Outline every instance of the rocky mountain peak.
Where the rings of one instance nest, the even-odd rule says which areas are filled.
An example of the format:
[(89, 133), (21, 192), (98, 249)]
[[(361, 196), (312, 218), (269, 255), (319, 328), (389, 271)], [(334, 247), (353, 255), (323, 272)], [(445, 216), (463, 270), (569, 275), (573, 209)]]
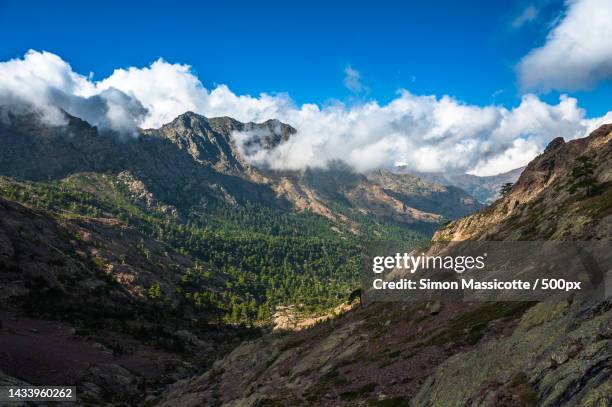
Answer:
[(549, 143), (544, 152), (556, 149), (565, 144), (565, 141), (563, 137), (556, 137)]
[(204, 124), (208, 125), (208, 118), (202, 115), (197, 114), (191, 111), (188, 111), (178, 116), (172, 121), (164, 126), (188, 128), (198, 127)]
[(294, 128), (275, 119), (271, 119), (261, 123), (248, 122), (244, 123), (230, 117), (225, 117), (208, 118), (190, 111), (180, 115), (170, 123), (163, 125), (160, 129), (145, 130), (144, 134), (161, 136), (170, 140), (180, 148), (189, 151), (190, 155), (199, 162), (206, 164), (212, 164), (215, 168), (223, 170), (235, 170), (242, 171), (246, 165), (241, 156), (233, 136), (235, 132), (248, 132), (250, 137), (245, 142), (245, 148), (259, 148), (270, 149), (288, 140), (290, 136), (297, 132)]

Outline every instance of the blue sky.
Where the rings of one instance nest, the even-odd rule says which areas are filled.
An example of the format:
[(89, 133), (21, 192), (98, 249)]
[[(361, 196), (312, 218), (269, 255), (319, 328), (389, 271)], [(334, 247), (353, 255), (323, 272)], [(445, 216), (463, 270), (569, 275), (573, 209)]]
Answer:
[[(449, 94), (469, 104), (502, 104), (509, 107), (519, 105), (521, 92), (517, 86), (516, 63), (531, 49), (543, 43), (551, 22), (564, 10), (562, 1), (513, 2), (495, 1), (378, 1), (374, 2), (312, 1), (295, 4), (285, 1), (146, 2), (128, 1), (84, 2), (49, 2), (0, 0), (0, 38), (9, 39), (0, 46), (0, 60), (20, 57), (29, 49), (52, 51), (70, 63), (75, 71), (82, 73), (94, 72), (94, 79), (109, 76), (115, 68), (147, 65), (161, 56), (167, 61), (189, 64), (208, 88), (220, 83), (226, 84), (237, 94), (286, 92), (299, 104), (309, 102), (324, 104), (331, 99), (346, 101), (375, 99), (384, 103), (395, 97), (397, 89), (405, 88), (416, 94)], [(591, 89), (568, 93), (577, 97), (589, 116), (598, 116), (608, 111), (611, 86), (604, 82)], [(348, 65), (360, 73), (364, 90), (357, 95), (345, 87), (343, 80)], [(540, 93), (543, 100), (554, 102), (558, 99), (559, 91)], [(517, 20), (528, 7), (536, 7), (535, 16), (528, 13), (522, 24)]]

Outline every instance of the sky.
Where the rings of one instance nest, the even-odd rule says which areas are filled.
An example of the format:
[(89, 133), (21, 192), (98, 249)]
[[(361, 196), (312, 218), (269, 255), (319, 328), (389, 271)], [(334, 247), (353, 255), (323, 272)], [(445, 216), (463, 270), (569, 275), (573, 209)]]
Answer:
[(60, 107), (95, 124), (125, 131), (135, 127), (159, 126), (188, 109), (207, 115), (230, 115), (242, 120), (282, 119), (295, 126), (302, 136), (275, 152), (254, 152), (251, 161), (279, 168), (299, 168), (325, 165), (329, 160), (342, 159), (362, 171), (400, 161), (425, 171), (467, 171), (484, 175), (510, 170), (531, 160), (555, 135), (577, 138), (608, 117), (612, 84), (612, 4), (609, 0), (445, 1), (302, 2), (168, 2), (154, 1), (56, 2), (0, 0), (0, 75), (0, 102), (15, 104), (24, 102), (43, 110), (48, 119), (54, 121), (54, 107)]

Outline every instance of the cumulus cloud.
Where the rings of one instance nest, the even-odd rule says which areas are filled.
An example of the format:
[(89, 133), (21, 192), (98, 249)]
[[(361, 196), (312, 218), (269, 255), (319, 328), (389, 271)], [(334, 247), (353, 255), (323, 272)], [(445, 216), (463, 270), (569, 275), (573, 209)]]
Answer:
[[(525, 165), (546, 146), (549, 141), (560, 135), (570, 139), (584, 136), (593, 124), (586, 120), (584, 110), (578, 107), (576, 99), (564, 96), (554, 105), (547, 104), (534, 95), (525, 95), (518, 107), (512, 109), (496, 106), (477, 106), (464, 104), (451, 97), (419, 96), (404, 90), (389, 104), (383, 105), (373, 102), (351, 107), (336, 105), (321, 109), (313, 105), (305, 106), (298, 110), (285, 111), (283, 119), (297, 127), (300, 132), (274, 150), (250, 152), (249, 159), (257, 165), (266, 165), (276, 169), (299, 169), (307, 167), (323, 167), (331, 161), (341, 160), (361, 171), (392, 166), (397, 162), (405, 163), (409, 168), (421, 172), (439, 171), (468, 172), (480, 175), (492, 175)], [(243, 133), (238, 140), (249, 139)]]
[(612, 3), (608, 0), (566, 0), (567, 11), (552, 28), (548, 34), (544, 45), (529, 52), (520, 62), (517, 67), (520, 83), (523, 89), (544, 91), (553, 90), (575, 90), (588, 88), (601, 81), (612, 77), (612, 10)]
[(99, 90), (88, 78), (73, 71), (69, 64), (56, 55), (48, 52), (28, 51), (22, 59), (14, 59), (0, 63), (0, 106), (6, 106), (21, 112), (37, 112), (47, 122), (58, 125), (63, 124), (65, 120), (62, 110), (75, 115), (103, 129), (112, 129), (125, 133), (134, 131), (139, 121), (144, 118), (146, 111), (139, 101), (116, 89)]
[(532, 5), (528, 5), (519, 15), (514, 18), (511, 24), (514, 29), (519, 29), (524, 25), (536, 19), (538, 14), (538, 9)]
[(252, 139), (261, 135), (248, 132), (234, 135), (238, 144), (252, 163), (277, 169), (301, 169), (309, 167), (324, 167), (331, 161), (343, 161), (361, 171), (384, 167), (392, 167), (395, 162), (402, 162), (415, 171), (471, 172), (480, 175), (490, 175), (513, 169), (526, 164), (555, 137), (575, 138), (584, 136), (604, 120), (611, 121), (612, 113), (596, 119), (588, 119), (574, 98), (562, 96), (557, 104), (548, 104), (531, 94), (525, 95), (517, 107), (510, 109), (498, 105), (480, 106), (466, 104), (450, 96), (419, 95), (401, 89), (391, 102), (384, 104), (372, 101), (347, 105), (337, 102), (324, 107), (314, 104), (297, 105), (287, 94), (236, 95), (224, 84), (208, 90), (188, 66), (159, 60), (146, 67), (117, 69), (108, 77), (98, 81), (74, 72), (68, 63), (51, 53), (30, 51), (23, 58), (0, 63), (0, 105), (35, 110), (51, 123), (62, 124), (61, 109), (97, 125), (121, 131), (134, 131), (135, 127), (158, 127), (188, 110), (210, 117), (230, 116), (244, 122), (277, 119), (290, 124), (298, 130), (288, 141), (271, 150), (256, 149)]

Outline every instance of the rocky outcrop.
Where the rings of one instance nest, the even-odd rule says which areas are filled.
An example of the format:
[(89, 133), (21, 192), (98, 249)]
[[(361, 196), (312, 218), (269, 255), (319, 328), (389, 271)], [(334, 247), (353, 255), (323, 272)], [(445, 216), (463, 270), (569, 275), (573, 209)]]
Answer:
[(458, 354), (442, 363), (426, 380), (414, 400), (416, 405), (454, 406), (459, 405), (485, 406), (489, 405), (540, 406), (580, 405), (604, 406), (612, 403), (612, 351), (611, 347), (612, 302), (594, 303), (583, 299), (575, 303), (562, 302), (557, 304), (542, 303), (532, 308), (523, 316), (511, 335), (482, 343), (472, 350)]
[(325, 312), (312, 315), (304, 314), (300, 307), (294, 305), (284, 306), (277, 306), (272, 317), (273, 331), (298, 331), (312, 327), (316, 325), (333, 319), (338, 316), (347, 312), (354, 308), (358, 304), (355, 300), (349, 303), (344, 303), (332, 309)]
[(126, 191), (131, 200), (137, 203), (142, 207), (150, 211), (156, 211), (174, 217), (178, 217), (178, 212), (175, 206), (165, 204), (157, 199), (148, 189), (145, 183), (136, 177), (129, 171), (122, 171), (117, 176), (117, 180)]

